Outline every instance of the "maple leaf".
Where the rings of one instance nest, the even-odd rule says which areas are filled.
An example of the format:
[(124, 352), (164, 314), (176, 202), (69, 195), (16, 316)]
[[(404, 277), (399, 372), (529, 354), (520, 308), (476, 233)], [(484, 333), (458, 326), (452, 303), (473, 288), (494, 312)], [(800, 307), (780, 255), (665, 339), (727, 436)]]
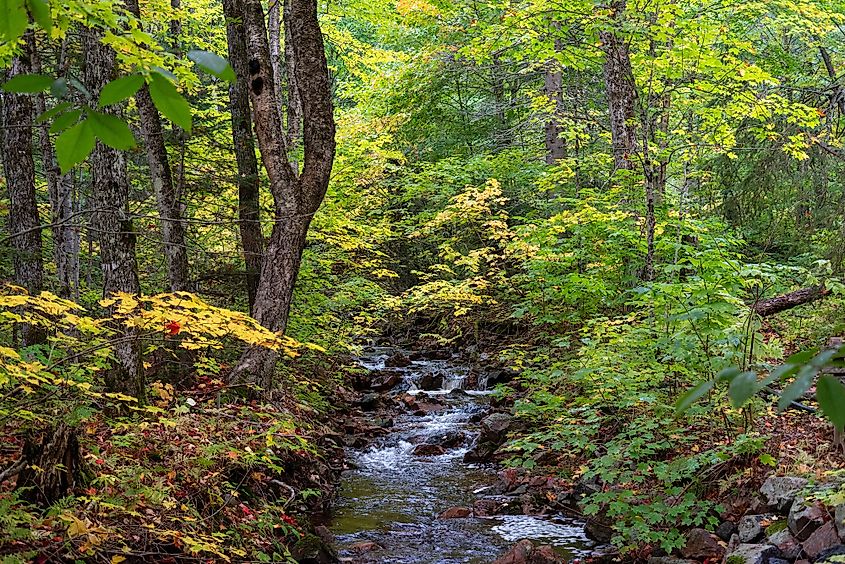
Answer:
[(165, 328), (169, 335), (174, 336), (180, 333), (181, 327), (180, 323), (176, 321), (170, 321), (165, 324)]

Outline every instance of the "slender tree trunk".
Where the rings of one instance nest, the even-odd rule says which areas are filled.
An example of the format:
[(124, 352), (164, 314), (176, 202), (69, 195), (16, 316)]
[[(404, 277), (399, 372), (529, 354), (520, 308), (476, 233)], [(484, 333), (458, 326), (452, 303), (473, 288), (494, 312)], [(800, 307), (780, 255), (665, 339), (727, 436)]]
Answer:
[[(288, 44), (296, 61), (295, 77), (302, 103), (304, 154), (304, 166), (300, 177), (294, 172), (287, 154), (285, 132), (279, 115), (266, 29), (260, 0), (244, 0), (243, 18), (250, 78), (250, 96), (253, 108), (256, 135), (275, 204), (275, 222), (264, 260), (253, 315), (265, 328), (283, 334), (287, 326), (292, 298), (309, 225), (324, 197), (327, 189), (335, 152), (335, 128), (328, 71), (323, 42), (318, 20), (316, 0), (299, 0), (291, 3), (285, 14), (285, 27), (291, 39)], [(254, 382), (265, 388), (270, 387), (277, 354), (265, 348), (256, 347), (247, 350), (230, 376), (230, 380)]]
[(223, 0), (224, 14), (227, 21), (227, 34), (229, 59), (236, 75), (236, 81), (230, 85), (229, 92), (233, 139), (238, 175), (237, 179), (239, 196), (239, 227), (246, 271), (246, 283), (250, 312), (253, 312), (261, 270), (264, 242), (260, 221), (260, 206), (259, 202), (260, 188), (258, 167), (252, 130), (249, 97), (249, 73), (242, 20), (242, 11), (237, 4), (237, 0)]
[[(628, 44), (614, 31), (601, 31), (600, 38), (605, 55), (604, 76), (608, 101), (614, 162), (615, 168), (629, 170), (634, 168), (634, 158), (637, 148), (637, 140), (636, 127), (634, 122), (637, 93), (634, 82)], [(614, 0), (611, 5), (613, 19), (618, 22), (622, 20), (626, 6), (626, 0)]]
[[(286, 141), (290, 152), (294, 152), (302, 141), (303, 102), (300, 95), (298, 66), (291, 22), (294, 0), (280, 0), (284, 2), (283, 13), (284, 30), (285, 36), (284, 43), (286, 75), (287, 79), (287, 134)], [(299, 168), (294, 158), (290, 157), (293, 170), (298, 174)]]
[(561, 136), (562, 130), (558, 116), (562, 110), (563, 100), (563, 74), (556, 61), (549, 61), (546, 68), (544, 91), (552, 104), (552, 113), (546, 122), (545, 129), (546, 164), (553, 165), (566, 156), (566, 142)]
[[(92, 216), (92, 223), (98, 231), (101, 264), (104, 280), (104, 296), (119, 292), (139, 294), (140, 289), (135, 251), (136, 237), (128, 208), (129, 185), (123, 152), (111, 148), (97, 141), (90, 158), (94, 201), (98, 211)], [(130, 394), (143, 400), (144, 388), (143, 375), (140, 368), (140, 353), (135, 331), (121, 326), (122, 335), (114, 348), (118, 366), (106, 375), (106, 384), (109, 389)], [(84, 70), (85, 87), (96, 97), (104, 85), (114, 77), (116, 56), (112, 48), (102, 44), (98, 32), (91, 30), (86, 37), (86, 62)]]
[[(3, 161), (9, 198), (9, 230), (16, 283), (34, 295), (41, 292), (43, 285), (43, 263), (40, 221), (37, 206), (33, 152), (33, 102), (29, 95), (6, 93), (3, 97)], [(26, 33), (24, 52), (13, 60), (8, 78), (32, 72), (31, 55), (34, 51), (34, 38), (32, 33)], [(22, 346), (28, 346), (44, 342), (45, 334), (41, 328), (28, 324), (21, 327)]]

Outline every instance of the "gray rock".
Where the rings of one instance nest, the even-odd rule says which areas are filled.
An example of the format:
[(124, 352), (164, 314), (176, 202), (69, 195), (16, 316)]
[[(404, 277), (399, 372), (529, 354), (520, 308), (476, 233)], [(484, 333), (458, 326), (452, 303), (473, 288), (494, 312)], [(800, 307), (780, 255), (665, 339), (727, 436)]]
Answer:
[(825, 516), (825, 511), (819, 504), (805, 505), (802, 499), (796, 499), (790, 510), (788, 518), (788, 525), (790, 530), (797, 539), (801, 541), (807, 540), (813, 532), (824, 524)]
[(763, 544), (741, 544), (726, 556), (726, 564), (769, 564), (771, 559), (780, 558), (783, 556), (777, 547), (773, 545)]
[(385, 360), (384, 365), (386, 367), (405, 367), (410, 366), (411, 362), (410, 358), (401, 352), (398, 351)]
[[(827, 562), (841, 561), (841, 559), (845, 554), (845, 545), (841, 544), (830, 548), (823, 551), (818, 555), (816, 560), (816, 564)], [(838, 557), (840, 558), (833, 558)]]
[(721, 560), (725, 553), (725, 548), (717, 537), (704, 529), (698, 528), (694, 528), (687, 533), (685, 544), (681, 550), (681, 554), (686, 558), (700, 561), (709, 560)]
[(381, 402), (381, 395), (377, 393), (368, 393), (363, 396), (359, 401), (360, 408), (364, 411), (372, 411), (378, 408)]
[(841, 540), (845, 541), (845, 504), (840, 504), (835, 507), (834, 512), (834, 520), (837, 531)]
[(768, 536), (767, 543), (777, 546), (787, 560), (795, 560), (800, 556), (802, 549), (800, 543), (797, 541), (789, 530), (785, 528)]
[(764, 528), (763, 523), (771, 521), (775, 516), (770, 515), (746, 515), (739, 520), (738, 527), (739, 543), (751, 543), (761, 539), (764, 535)]
[(796, 496), (808, 483), (807, 479), (796, 477), (790, 477), (770, 476), (761, 487), (760, 492), (769, 507), (786, 515), (795, 500)]
[(769, 564), (790, 564), (790, 560), (785, 559), (781, 558), (770, 558), (769, 560)]
[(737, 527), (735, 523), (731, 521), (724, 521), (719, 525), (715, 531), (716, 535), (724, 541), (726, 542), (730, 540), (731, 536), (736, 533)]
[(510, 431), (514, 420), (513, 416), (505, 413), (494, 413), (484, 418), (481, 422), (481, 430), (479, 442), (501, 445), (506, 440), (508, 432)]
[(803, 544), (803, 550), (811, 560), (815, 559), (823, 552), (839, 545), (840, 541), (834, 523), (828, 522), (815, 530)]
[(671, 557), (650, 557), (647, 562), (647, 564), (696, 564), (698, 563), (694, 560), (683, 559)]

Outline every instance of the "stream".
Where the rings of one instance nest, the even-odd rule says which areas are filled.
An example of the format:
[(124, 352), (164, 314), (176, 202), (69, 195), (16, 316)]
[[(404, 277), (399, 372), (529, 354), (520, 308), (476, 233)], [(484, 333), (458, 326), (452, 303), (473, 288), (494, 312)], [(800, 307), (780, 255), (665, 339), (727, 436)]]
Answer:
[[(540, 544), (552, 545), (561, 556), (570, 559), (586, 556), (594, 545), (583, 533), (583, 523), (562, 515), (539, 517), (519, 515), (439, 519), (437, 515), (454, 506), (472, 506), (497, 479), (497, 468), (491, 464), (464, 464), (463, 457), (477, 431), (477, 423), (487, 404), (485, 390), (464, 390), (468, 368), (443, 360), (418, 360), (402, 370), (402, 380), (390, 394), (414, 394), (423, 401), (426, 396), (439, 396), (445, 404), (442, 410), (424, 415), (402, 414), (396, 417), (389, 433), (363, 449), (348, 449), (347, 456), (353, 469), (344, 473), (339, 497), (330, 526), (343, 562), (416, 563), (491, 563), (517, 541), (526, 538)], [(453, 437), (458, 434), (467, 434), (467, 441), (436, 456), (418, 456), (411, 453), (416, 445), (428, 442), (439, 443), (443, 437)], [(383, 370), (385, 361), (396, 349), (374, 348), (360, 362), (369, 370)], [(426, 374), (443, 375), (441, 390), (422, 392), (415, 387)], [(379, 549), (363, 552), (360, 547), (367, 542), (376, 543)]]

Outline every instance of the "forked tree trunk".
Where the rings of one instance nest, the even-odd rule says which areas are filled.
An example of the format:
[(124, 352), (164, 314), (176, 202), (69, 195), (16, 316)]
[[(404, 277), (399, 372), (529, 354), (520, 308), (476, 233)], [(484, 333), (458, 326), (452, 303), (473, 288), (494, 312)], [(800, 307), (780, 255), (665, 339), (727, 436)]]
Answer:
[[(40, 220), (37, 206), (33, 152), (33, 100), (28, 94), (5, 93), (3, 97), (3, 162), (9, 198), (9, 233), (16, 284), (27, 289), (30, 294), (39, 294), (43, 286), (43, 265)], [(32, 72), (31, 55), (34, 51), (34, 38), (32, 33), (26, 33), (24, 52), (13, 60), (8, 78)], [(24, 323), (21, 327), (22, 346), (28, 346), (43, 342), (45, 337), (44, 329)]]
[[(293, 293), (309, 226), (326, 193), (335, 152), (335, 129), (328, 71), (322, 36), (318, 22), (316, 0), (299, 0), (291, 3), (285, 14), (285, 29), (290, 32), (290, 44), (296, 63), (295, 78), (302, 104), (303, 119), (304, 165), (301, 176), (296, 175), (289, 158), (286, 135), (279, 113), (266, 29), (260, 0), (245, 0), (241, 3), (250, 80), (250, 91), (255, 129), (263, 164), (267, 172), (275, 205), (274, 227), (265, 254), (253, 315), (265, 328), (283, 334), (287, 326)], [(231, 381), (256, 383), (265, 388), (270, 387), (277, 353), (265, 348), (253, 347), (245, 352), (239, 364), (230, 375)]]
[[(140, 289), (135, 251), (136, 237), (131, 216), (128, 209), (129, 185), (124, 154), (97, 141), (90, 158), (94, 201), (98, 211), (92, 215), (92, 224), (98, 232), (101, 266), (104, 279), (104, 296), (119, 292), (138, 294)], [(125, 327), (119, 327), (120, 335), (114, 347), (118, 365), (106, 375), (106, 385), (111, 390), (133, 395), (141, 400), (144, 395), (144, 384), (140, 364), (139, 346), (136, 332)], [(113, 49), (101, 43), (99, 33), (90, 29), (86, 36), (86, 63), (84, 71), (85, 86), (96, 98), (104, 85), (114, 77), (116, 57)], [(118, 111), (109, 106), (108, 111)]]
[(227, 23), (227, 35), (229, 59), (236, 75), (236, 81), (230, 85), (229, 92), (233, 142), (237, 166), (239, 227), (246, 272), (245, 279), (250, 311), (253, 312), (261, 270), (264, 241), (260, 223), (260, 187), (258, 166), (252, 129), (249, 96), (249, 73), (242, 19), (242, 13), (237, 4), (237, 0), (223, 0), (223, 8)]
[[(287, 88), (286, 114), (287, 122), (286, 126), (287, 136), (286, 140), (289, 152), (295, 151), (302, 141), (303, 115), (303, 102), (300, 94), (298, 65), (291, 20), (292, 22), (292, 4), (295, 0), (283, 0), (284, 47)], [(291, 157), (292, 168), (298, 173), (299, 168), (295, 160)]]

